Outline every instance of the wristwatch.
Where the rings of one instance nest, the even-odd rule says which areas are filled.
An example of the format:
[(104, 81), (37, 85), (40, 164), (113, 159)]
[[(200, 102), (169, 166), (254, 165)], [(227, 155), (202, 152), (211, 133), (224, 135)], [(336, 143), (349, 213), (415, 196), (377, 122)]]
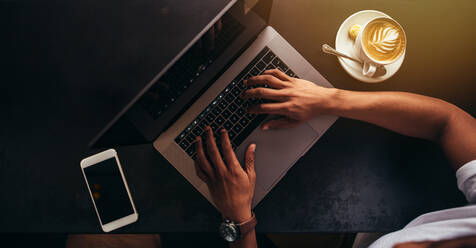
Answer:
[(254, 212), (252, 212), (252, 217), (249, 219), (241, 223), (234, 223), (233, 221), (226, 219), (224, 221), (220, 226), (219, 228), (219, 232), (222, 238), (229, 242), (234, 242), (240, 239), (246, 234), (252, 230), (256, 226), (257, 222)]

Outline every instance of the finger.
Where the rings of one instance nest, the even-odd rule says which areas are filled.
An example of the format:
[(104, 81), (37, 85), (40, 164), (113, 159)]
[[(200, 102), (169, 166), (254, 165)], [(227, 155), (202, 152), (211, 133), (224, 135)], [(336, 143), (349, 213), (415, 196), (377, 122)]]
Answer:
[(285, 82), (272, 75), (258, 75), (260, 76), (255, 76), (248, 79), (249, 80), (244, 81), (244, 84), (247, 86), (268, 85), (272, 88), (279, 89), (287, 87), (290, 84)]
[(245, 91), (242, 95), (242, 98), (246, 99), (249, 98), (258, 98), (271, 100), (278, 101), (285, 101), (286, 97), (278, 90), (274, 89), (262, 88), (253, 88), (255, 89), (250, 89)]
[(207, 153), (209, 157), (216, 172), (216, 174), (222, 176), (226, 172), (226, 168), (224, 164), (221, 156), (217, 147), (212, 130), (208, 125), (206, 128), (206, 134), (205, 136), (207, 149)]
[(196, 160), (194, 164), (195, 168), (196, 174), (201, 180), (207, 184), (209, 184), (209, 180), (207, 176), (206, 176), (204, 171), (201, 169), (200, 165)]
[(203, 147), (202, 140), (200, 136), (196, 136), (196, 146), (197, 156), (196, 160), (198, 165), (208, 179), (213, 180), (215, 179), (215, 174), (212, 168), (212, 167), (206, 157)]
[(238, 162), (229, 139), (228, 132), (224, 129), (223, 129), (219, 132), (221, 132), (221, 146), (222, 152), (224, 156), (226, 164), (228, 168), (233, 170), (236, 169)]
[(263, 72), (263, 75), (271, 75), (283, 81), (291, 81), (292, 78), (280, 70), (278, 69), (274, 69), (270, 70), (267, 70)]
[(278, 129), (287, 128), (291, 128), (299, 125), (302, 122), (288, 118), (278, 118), (280, 119), (271, 120), (263, 124), (261, 128), (263, 129), (261, 130)]
[(286, 110), (287, 104), (285, 103), (265, 103), (261, 104), (253, 105), (248, 108), (248, 112), (250, 113), (261, 114), (267, 114), (284, 115), (286, 114)]
[(255, 154), (256, 144), (252, 144), (250, 145), (249, 145), (245, 153), (245, 170), (251, 182), (252, 181), (254, 183), (256, 178), (255, 169)]

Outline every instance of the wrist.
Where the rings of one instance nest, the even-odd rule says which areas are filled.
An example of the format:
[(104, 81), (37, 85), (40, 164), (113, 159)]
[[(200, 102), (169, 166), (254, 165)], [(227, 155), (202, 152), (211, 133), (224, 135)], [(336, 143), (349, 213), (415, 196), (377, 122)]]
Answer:
[(230, 220), (236, 223), (241, 223), (251, 218), (252, 216), (252, 212), (250, 208), (246, 208), (235, 211), (226, 214), (222, 213), (222, 218)]
[[(315, 110), (315, 115), (337, 115), (338, 109), (341, 104), (342, 95), (345, 94), (344, 91), (336, 88), (325, 88), (324, 94), (320, 94), (322, 95), (318, 98), (314, 108)], [(323, 97), (321, 96), (324, 95)]]

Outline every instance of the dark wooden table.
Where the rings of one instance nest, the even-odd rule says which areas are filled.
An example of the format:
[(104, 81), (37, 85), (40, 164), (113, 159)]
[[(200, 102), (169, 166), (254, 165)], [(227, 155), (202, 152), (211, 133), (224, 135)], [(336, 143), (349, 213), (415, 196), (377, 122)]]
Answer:
[[(87, 144), (98, 131), (145, 86), (166, 63), (229, 2), (224, 0), (204, 1), (162, 0), (158, 1), (64, 1), (23, 2), (5, 1), (0, 3), (0, 21), (3, 34), (1, 43), (2, 57), (0, 147), (0, 212), (4, 213), (0, 219), (0, 232), (71, 233), (97, 233), (100, 229), (79, 168), (79, 160), (95, 152), (88, 149)], [(474, 29), (470, 1), (398, 1), (377, 3), (373, 1), (293, 1), (275, 0), (269, 22), (327, 78), (337, 87), (358, 90), (403, 90), (435, 96), (453, 102), (475, 115)], [(429, 142), (401, 136), (365, 123), (340, 118), (321, 139), (290, 171), (255, 210), (259, 220), (258, 231), (273, 232), (315, 232), (388, 231), (400, 228), (421, 213), (464, 204), (464, 199), (456, 188), (454, 175), (439, 148)], [(140, 216), (138, 222), (119, 231), (127, 232), (215, 231), (220, 220), (219, 213), (149, 144), (135, 146), (116, 147), (131, 189)], [(405, 28), (408, 38), (408, 52), (404, 63), (397, 75), (383, 84), (370, 85), (357, 82), (345, 73), (335, 58), (321, 53), (320, 46), (323, 42), (333, 44), (337, 28), (348, 15), (363, 9), (379, 9), (396, 18)], [(457, 43), (448, 41), (447, 36), (459, 34)], [(447, 45), (455, 45), (457, 49), (450, 49)]]

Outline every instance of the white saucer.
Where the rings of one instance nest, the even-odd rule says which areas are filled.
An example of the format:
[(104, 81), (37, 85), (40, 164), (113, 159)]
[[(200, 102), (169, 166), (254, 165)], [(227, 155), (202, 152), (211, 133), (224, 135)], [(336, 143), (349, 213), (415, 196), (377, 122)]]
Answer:
[[(354, 41), (348, 36), (348, 31), (353, 24), (358, 24), (362, 26), (371, 19), (378, 17), (391, 17), (379, 11), (371, 10), (364, 10), (353, 14), (346, 19), (341, 25), (337, 33), (336, 38), (336, 45), (335, 43), (336, 50), (355, 58), (353, 47)], [(345, 58), (338, 57), (339, 62), (347, 73), (354, 78), (363, 82), (370, 83), (378, 83), (388, 79), (394, 75), (399, 69), (403, 62), (405, 55), (405, 51), (400, 58), (391, 64), (385, 66), (387, 71), (384, 75), (377, 77), (367, 77), (362, 74), (362, 68), (361, 64)]]

